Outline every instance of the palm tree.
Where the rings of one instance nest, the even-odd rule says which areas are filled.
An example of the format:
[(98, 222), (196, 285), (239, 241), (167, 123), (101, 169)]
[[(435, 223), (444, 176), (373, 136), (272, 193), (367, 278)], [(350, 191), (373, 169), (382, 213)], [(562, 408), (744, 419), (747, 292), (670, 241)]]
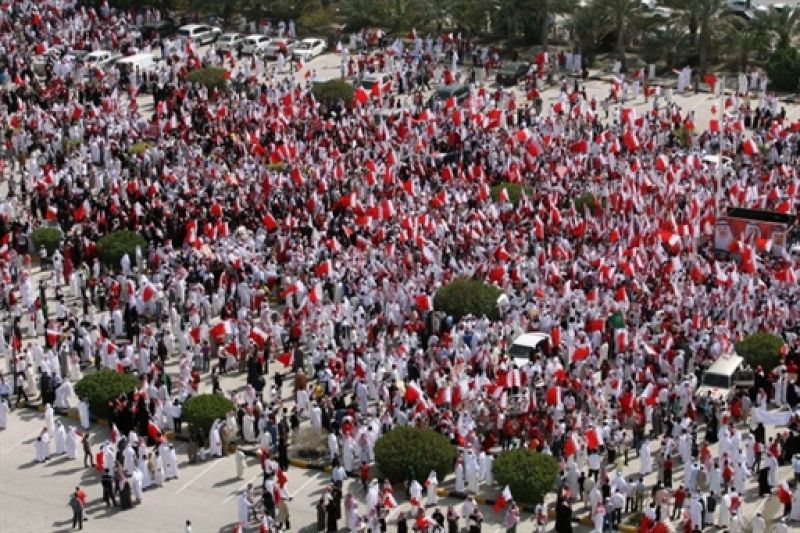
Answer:
[(700, 76), (706, 73), (708, 61), (708, 55), (711, 48), (712, 40), (715, 36), (716, 31), (720, 25), (720, 15), (725, 4), (725, 0), (694, 0), (694, 4), (696, 4), (698, 16), (698, 34), (697, 45), (699, 57), (698, 62), (699, 72)]
[(759, 13), (754, 22), (775, 39), (774, 46), (775, 49), (783, 49), (791, 47), (794, 43), (797, 35), (800, 30), (800, 10), (796, 9), (777, 9), (773, 7), (766, 12)]
[(641, 5), (640, 0), (595, 0), (595, 4), (601, 13), (603, 13), (607, 16), (616, 35), (616, 44), (615, 48), (617, 59), (622, 63), (623, 71), (626, 67), (625, 53), (628, 40), (630, 39), (631, 29), (636, 23), (641, 14)]
[(599, 42), (607, 31), (609, 24), (607, 14), (594, 5), (587, 5), (574, 10), (571, 17), (573, 29), (578, 46), (579, 53), (584, 54), (591, 54), (597, 47)]
[(489, 18), (493, 10), (491, 3), (484, 0), (445, 0), (440, 3), (443, 13), (451, 19), (459, 29), (463, 30), (470, 35), (475, 35), (481, 33), (486, 29)]
[(767, 44), (767, 37), (765, 27), (760, 24), (756, 24), (738, 17), (729, 17), (723, 26), (724, 34), (722, 41), (723, 50), (736, 68), (741, 72), (746, 72), (750, 59), (751, 54), (764, 49)]
[(690, 46), (691, 38), (687, 29), (677, 21), (671, 21), (664, 25), (653, 28), (647, 32), (643, 47), (644, 51), (644, 59), (649, 63), (653, 63), (662, 60), (668, 68), (677, 67), (683, 64), (686, 57), (687, 50)]

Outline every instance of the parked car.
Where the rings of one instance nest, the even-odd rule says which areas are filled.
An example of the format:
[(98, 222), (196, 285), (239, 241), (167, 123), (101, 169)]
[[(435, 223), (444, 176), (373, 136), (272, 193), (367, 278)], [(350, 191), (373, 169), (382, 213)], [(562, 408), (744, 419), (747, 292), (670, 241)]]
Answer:
[(510, 62), (502, 65), (498, 71), (496, 76), (496, 80), (498, 85), (508, 86), (515, 85), (527, 74), (530, 68), (530, 64), (523, 62)]
[(156, 36), (161, 37), (166, 37), (175, 34), (177, 27), (176, 23), (170, 19), (160, 19), (162, 20), (147, 22), (142, 27), (142, 35), (146, 38), (151, 38)]
[(232, 32), (221, 34), (221, 36), (217, 39), (216, 45), (219, 50), (226, 51), (240, 51), (244, 44), (245, 37), (243, 34)]
[(453, 84), (442, 86), (436, 89), (429, 99), (427, 104), (430, 108), (437, 102), (446, 103), (448, 99), (455, 98), (456, 104), (461, 104), (470, 94), (469, 86), (465, 84)]
[(189, 24), (181, 27), (177, 32), (179, 36), (187, 38), (200, 45), (213, 43), (219, 36), (222, 33), (220, 28), (212, 26), (200, 24)]
[(96, 50), (84, 56), (82, 60), (83, 64), (86, 69), (99, 69), (104, 70), (113, 64), (122, 57), (122, 54), (106, 50)]
[(325, 40), (316, 38), (307, 38), (299, 42), (292, 52), (294, 58), (299, 59), (303, 61), (307, 61), (321, 55), (326, 51), (327, 47)]
[(281, 52), (285, 58), (291, 57), (293, 50), (298, 46), (298, 40), (286, 38), (284, 39), (273, 39), (264, 49), (264, 55), (267, 59), (276, 60), (278, 56)]
[(244, 55), (259, 55), (263, 54), (266, 47), (271, 41), (269, 37), (262, 35), (254, 34), (245, 38), (240, 52)]

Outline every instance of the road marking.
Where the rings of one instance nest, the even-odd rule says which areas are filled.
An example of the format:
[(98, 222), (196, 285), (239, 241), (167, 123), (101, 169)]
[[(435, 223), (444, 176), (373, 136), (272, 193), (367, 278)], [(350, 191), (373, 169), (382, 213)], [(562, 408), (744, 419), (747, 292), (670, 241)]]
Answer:
[(41, 430), (36, 430), (31, 434), (27, 437), (2, 452), (3, 455), (7, 454), (24, 444), (29, 440), (35, 437), (41, 433)]
[(228, 502), (234, 497), (239, 495), (246, 488), (248, 484), (252, 483), (262, 475), (261, 473), (258, 473), (246, 483), (242, 485), (240, 489), (238, 489), (223, 500), (223, 504)]
[(214, 460), (211, 464), (187, 483), (178, 490), (175, 494), (179, 494), (208, 472), (223, 461), (219, 460)]
[(319, 480), (316, 474), (312, 477), (311, 477), (305, 482), (296, 490), (293, 492), (289, 495), (293, 498), (304, 489), (307, 485), (313, 481), (319, 481)]

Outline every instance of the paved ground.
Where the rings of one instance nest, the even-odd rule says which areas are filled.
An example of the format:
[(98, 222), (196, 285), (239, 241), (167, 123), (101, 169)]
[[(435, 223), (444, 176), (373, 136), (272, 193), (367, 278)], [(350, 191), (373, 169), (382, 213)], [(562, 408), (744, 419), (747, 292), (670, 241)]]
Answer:
[[(248, 479), (259, 485), (260, 471), (255, 459), (249, 459), (245, 480), (236, 479), (234, 460), (230, 457), (197, 464), (187, 464), (184, 444), (176, 443), (180, 464), (180, 479), (169, 481), (164, 487), (146, 491), (143, 504), (125, 512), (104, 507), (101, 497), (102, 493), (97, 474), (92, 469), (84, 469), (81, 460), (70, 461), (63, 457), (55, 457), (42, 466), (34, 463), (33, 440), (43, 426), (43, 415), (33, 410), (22, 409), (11, 413), (8, 428), (0, 433), (0, 531), (26, 531), (35, 532), (70, 530), (71, 512), (67, 504), (69, 494), (77, 484), (85, 488), (89, 496), (87, 531), (109, 532), (128, 531), (180, 532), (186, 519), (192, 519), (195, 532), (231, 531), (237, 519), (236, 495)], [(294, 529), (312, 530), (316, 521), (315, 504), (328, 479), (327, 473), (292, 468), (288, 472), (289, 488), (294, 500), (289, 504)], [(703, 127), (710, 116), (710, 106), (718, 100), (706, 94), (676, 96), (676, 101), (685, 109), (690, 108), (696, 110), (698, 126)], [(327, 55), (310, 62), (321, 78), (338, 76), (338, 57)], [(752, 480), (744, 502), (747, 515), (764, 506), (765, 500), (755, 498)], [(587, 83), (587, 92), (600, 98), (607, 94), (610, 86), (607, 81), (593, 80)], [(501, 530), (500, 516), (485, 508), (487, 531)], [(236, 389), (244, 380), (242, 375), (223, 377), (222, 385), (225, 390)], [(107, 438), (107, 430), (96, 426), (91, 429), (93, 445)], [(530, 515), (525, 512), (519, 530), (524, 533), (532, 531), (534, 526)], [(557, 96), (557, 89), (551, 88), (544, 92), (545, 106)], [(800, 107), (788, 106), (789, 119), (800, 119)], [(485, 496), (494, 497), (500, 488), (492, 487), (485, 490)], [(361, 489), (352, 483), (345, 490), (353, 490), (361, 500)], [(460, 504), (457, 499), (440, 499), (441, 505)], [(636, 104), (640, 111), (650, 109), (641, 98)], [(638, 462), (633, 460), (626, 473), (635, 473)], [(403, 504), (390, 516), (409, 509), (408, 504)], [(205, 378), (200, 392), (211, 392)], [(788, 477), (788, 466), (781, 469), (781, 479)], [(146, 109), (149, 97), (144, 96), (139, 101)], [(676, 482), (680, 482), (682, 474), (676, 469)], [(579, 513), (586, 512), (579, 503), (575, 508)], [(77, 425), (74, 420), (65, 420), (65, 425)], [(441, 487), (451, 486), (452, 480), (448, 480)], [(5, 370), (7, 364), (4, 360), (0, 365)], [(578, 530), (589, 531), (582, 525)], [(0, 195), (6, 194), (1, 186)], [(288, 385), (283, 392), (288, 395)]]

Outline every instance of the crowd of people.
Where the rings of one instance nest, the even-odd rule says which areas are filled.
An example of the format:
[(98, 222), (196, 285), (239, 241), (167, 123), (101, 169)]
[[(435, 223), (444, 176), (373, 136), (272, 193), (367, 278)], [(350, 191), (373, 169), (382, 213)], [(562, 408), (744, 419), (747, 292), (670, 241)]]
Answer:
[[(10, 359), (0, 398), (26, 404), (31, 394), (58, 408), (68, 408), (74, 383), (94, 367), (138, 375), (141, 387), (111, 407), (117, 432), (96, 457), (106, 502), (125, 507), (178, 473), (174, 449), (161, 437), (169, 430), (181, 434), (181, 404), (199, 391), (230, 394), (238, 409), (192, 440), (212, 457), (226, 453), (228, 440), (254, 444), (262, 451), (264, 528), (289, 528), (285, 472), (291, 433), (303, 424), (326, 429), (334, 483), (319, 501), (320, 528), (335, 532), (340, 517), (352, 531), (382, 531), (395, 501), (391, 486), (367, 479), (364, 508), (341, 482), (373, 462), (375, 441), (396, 425), (426, 425), (448, 436), (460, 449), (454, 484), (458, 493), (497, 492), (490, 465), (498, 450), (522, 445), (559, 458), (556, 530), (571, 531), (573, 503), (585, 502), (598, 532), (616, 526), (630, 511), (642, 511), (641, 531), (651, 531), (675, 517), (691, 532), (713, 523), (735, 531), (743, 525), (742, 497), (746, 491), (778, 495), (789, 518), (798, 520), (800, 489), (778, 477), (777, 466), (791, 462), (800, 473), (797, 416), (769, 438), (752, 414), (798, 404), (798, 257), (774, 252), (764, 238), (739, 242), (722, 256), (712, 246), (716, 217), (731, 205), (796, 214), (800, 185), (795, 166), (800, 137), (764, 84), (724, 97), (708, 128), (681, 108), (679, 98), (651, 84), (640, 97), (638, 74), (611, 82), (607, 99), (588, 95), (582, 80), (563, 81), (559, 96), (539, 115), (534, 106), (546, 74), (557, 70), (564, 57), (536, 56), (525, 96), (481, 84), (469, 71), (469, 60), (485, 69), (489, 54), (452, 35), (390, 44), (377, 63), (365, 52), (338, 46), (344, 76), (384, 69), (397, 82), (336, 105), (316, 102), (310, 89), (317, 75), (312, 65), (267, 63), (168, 37), (128, 33), (136, 18), (157, 19), (155, 10), (136, 14), (64, 0), (7, 2), (0, 11), (4, 188), (0, 204), (1, 352)], [(702, 371), (757, 330), (777, 334), (785, 342), (777, 369), (754, 369), (756, 386), (730, 399), (695, 396)], [(153, 72), (88, 71), (67, 54), (52, 60), (43, 77), (31, 70), (50, 45), (89, 50), (117, 49), (124, 40), (133, 49), (161, 54)], [(498, 318), (446, 316), (430, 305), (437, 288), (462, 277), (500, 286)], [(480, 530), (481, 510), (472, 499), (441, 512), (434, 497), (439, 480), (428, 480), (428, 516), (419, 478), (406, 487), (416, 510), (395, 519), (401, 532), (411, 517), (414, 527)], [(96, 250), (98, 238), (120, 228), (138, 232), (148, 244), (116, 265), (103, 265)], [(77, 429), (54, 424), (49, 406), (46, 427), (36, 442), (36, 460), (47, 461), (51, 437), (72, 459), (83, 440)], [(431, 81), (451, 84), (459, 78), (471, 85), (466, 101), (447, 99), (429, 107), (406, 95)], [(543, 331), (550, 339), (522, 366), (505, 351), (519, 333)], [(202, 66), (224, 66), (232, 73), (226, 88), (210, 90), (186, 81), (187, 72)], [(31, 246), (31, 230), (41, 226), (59, 227), (64, 236), (55, 254)], [(238, 499), (239, 519), (247, 524), (258, 499), (250, 489)], [(732, 159), (723, 179), (702, 157), (710, 152)], [(241, 387), (222, 392), (220, 375), (241, 375)], [(521, 519), (515, 503), (503, 510), (509, 530)], [(640, 116), (626, 101), (652, 98)], [(84, 400), (78, 406), (84, 431), (91, 424)], [(1, 401), (0, 426), (6, 425), (10, 401)], [(673, 469), (683, 467), (683, 482), (674, 489)], [(629, 460), (640, 465), (635, 476), (622, 473)], [(507, 183), (523, 186), (518, 200), (510, 195)], [(35, 280), (35, 258), (46, 272)], [(531, 519), (546, 524), (542, 508)]]

